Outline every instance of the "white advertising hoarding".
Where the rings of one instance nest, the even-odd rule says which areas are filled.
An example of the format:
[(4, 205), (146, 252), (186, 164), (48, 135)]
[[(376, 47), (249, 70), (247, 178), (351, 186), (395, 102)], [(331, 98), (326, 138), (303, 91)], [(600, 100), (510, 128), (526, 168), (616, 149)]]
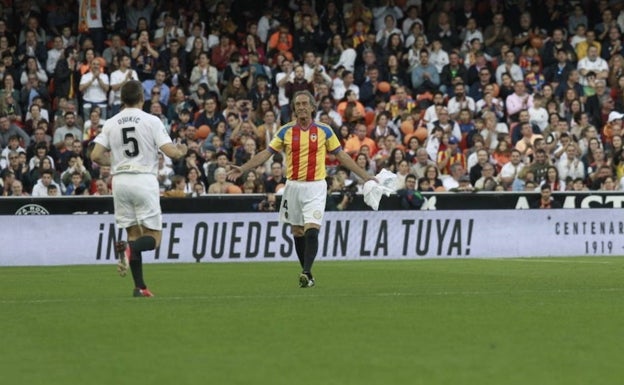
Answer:
[[(563, 209), (557, 210), (398, 211), (360, 212), (327, 212), (320, 234), (318, 260), (420, 259), (425, 258), (486, 258), (603, 255), (621, 255), (624, 250), (624, 221), (615, 209), (600, 209), (584, 210)], [(242, 214), (164, 214), (163, 241), (158, 251), (144, 253), (145, 263), (188, 262), (203, 262), (297, 261), (288, 227), (278, 222), (276, 213), (246, 213)], [(68, 215), (0, 216), (4, 225), (0, 235), (0, 266), (95, 264), (109, 264), (114, 260), (113, 243), (123, 233), (115, 227), (112, 214), (96, 215)]]

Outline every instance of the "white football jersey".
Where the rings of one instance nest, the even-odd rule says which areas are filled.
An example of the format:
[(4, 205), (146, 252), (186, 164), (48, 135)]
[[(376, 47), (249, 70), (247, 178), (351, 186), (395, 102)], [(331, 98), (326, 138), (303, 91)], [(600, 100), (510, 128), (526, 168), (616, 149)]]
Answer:
[(119, 113), (105, 122), (101, 133), (93, 140), (111, 151), (111, 168), (112, 174), (127, 173), (150, 173), (156, 175), (158, 167), (158, 155), (160, 147), (172, 141), (160, 119), (137, 108), (126, 108)]

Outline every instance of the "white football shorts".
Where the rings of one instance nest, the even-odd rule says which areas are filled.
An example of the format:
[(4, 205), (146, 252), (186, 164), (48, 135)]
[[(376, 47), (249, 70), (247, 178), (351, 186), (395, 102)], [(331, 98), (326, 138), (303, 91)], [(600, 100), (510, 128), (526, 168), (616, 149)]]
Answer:
[(162, 214), (160, 204), (160, 194), (158, 181), (155, 175), (143, 173), (139, 174), (124, 173), (114, 175), (112, 182), (112, 189), (114, 201), (115, 219), (119, 228), (127, 228), (134, 225), (141, 225), (149, 229), (156, 230), (162, 230)]
[(323, 219), (327, 194), (327, 184), (325, 180), (315, 181), (294, 181), (288, 180), (285, 186), (280, 207), (280, 221), (296, 226), (301, 226), (310, 223), (321, 225)]

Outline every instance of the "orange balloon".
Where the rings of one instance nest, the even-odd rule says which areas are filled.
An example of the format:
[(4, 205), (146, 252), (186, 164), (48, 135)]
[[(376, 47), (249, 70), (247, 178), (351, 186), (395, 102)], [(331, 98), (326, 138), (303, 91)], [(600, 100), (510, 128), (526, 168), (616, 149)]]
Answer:
[(391, 84), (385, 81), (382, 81), (377, 84), (377, 88), (380, 92), (385, 93), (386, 93), (390, 92), (391, 88)]
[(211, 131), (210, 127), (207, 125), (202, 125), (198, 127), (196, 133), (196, 138), (201, 139), (206, 139), (210, 133)]
[(426, 128), (421, 126), (422, 127), (418, 127), (414, 132), (414, 136), (418, 139), (420, 143), (424, 143), (428, 135), (427, 129)]
[(533, 35), (530, 39), (530, 43), (532, 47), (536, 49), (540, 49), (543, 45), (543, 39), (542, 37), (537, 35)]
[(409, 120), (405, 120), (407, 121), (402, 122), (400, 128), (401, 131), (404, 136), (407, 135), (408, 135), (414, 132), (414, 126), (413, 121)]
[(227, 187), (227, 193), (230, 194), (240, 194), (242, 193), (242, 189), (238, 186), (234, 184), (232, 184)]

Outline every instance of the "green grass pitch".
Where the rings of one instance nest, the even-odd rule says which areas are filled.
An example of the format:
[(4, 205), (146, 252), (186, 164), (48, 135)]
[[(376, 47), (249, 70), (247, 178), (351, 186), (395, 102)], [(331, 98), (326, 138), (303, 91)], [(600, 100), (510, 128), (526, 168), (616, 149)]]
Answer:
[(144, 271), (155, 298), (131, 298), (131, 277), (118, 278), (114, 266), (84, 266), (0, 268), (0, 383), (37, 385), (100, 384), (301, 384), (305, 385), (490, 384), (580, 384), (623, 384), (624, 376), (624, 258), (593, 258), (316, 262), (317, 287), (298, 289), (298, 266), (293, 263), (258, 263), (146, 265)]

